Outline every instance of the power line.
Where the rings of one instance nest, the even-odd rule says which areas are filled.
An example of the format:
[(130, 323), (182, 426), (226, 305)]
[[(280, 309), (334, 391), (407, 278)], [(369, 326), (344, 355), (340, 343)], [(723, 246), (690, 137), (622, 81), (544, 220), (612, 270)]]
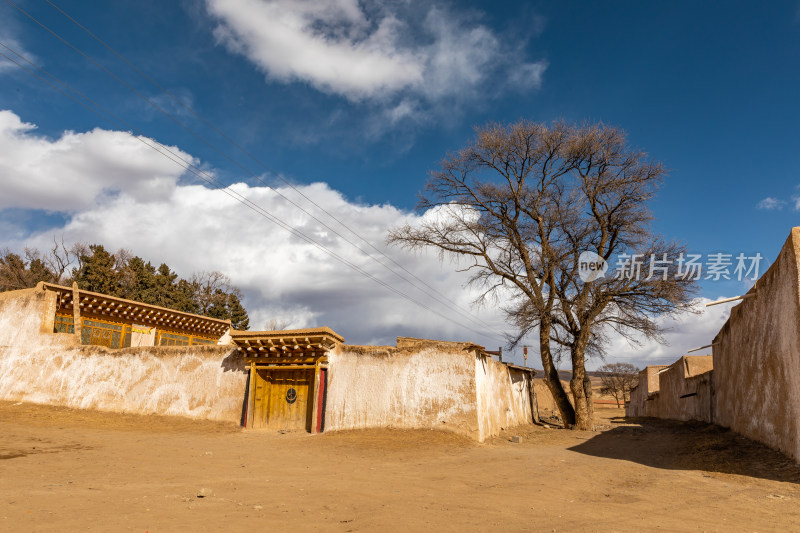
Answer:
[(397, 271), (345, 236), (267, 183), (259, 176), (204, 138), (157, 104), (94, 60), (90, 56), (79, 49), (10, 0), (5, 1), (62, 42), (71, 48), (169, 119), (248, 174), (345, 241), (404, 281), (445, 307), (454, 311), (468, 320), (483, 327), (493, 329), (490, 325), (460, 308), (456, 303), (383, 252), (313, 200), (307, 196), (276, 172), (259, 160), (187, 105), (145, 74), (118, 52), (53, 3), (47, 0), (50, 5), (117, 56), (140, 75), (167, 95), (174, 101), (206, 124), (249, 157), (285, 183), (292, 189), (374, 250), (424, 285), (427, 290)]
[[(362, 275), (395, 293), (399, 296), (439, 316), (464, 329), (470, 328), (415, 299), (368, 272), (285, 222), (261, 206), (251, 201), (242, 195), (231, 190), (212, 175), (203, 170), (176, 154), (166, 146), (153, 139), (148, 138), (164, 151), (160, 150), (143, 139), (144, 133), (133, 125), (116, 115), (54, 75), (50, 73), (1, 41), (0, 45), (32, 66), (67, 88), (74, 93), (95, 106), (108, 116), (105, 116), (20, 63), (13, 58), (0, 51), (1, 55), (38, 79), (60, 92), (91, 112), (121, 128), (121, 124), (127, 125), (140, 136), (131, 136), (180, 166), (208, 184), (213, 185), (222, 192), (233, 198), (255, 212), (310, 244)], [(170, 157), (168, 153), (175, 157)]]
[[(110, 45), (104, 41), (50, 0), (44, 0), (51, 6), (115, 55), (142, 77), (160, 90), (175, 102), (209, 127), (231, 144), (274, 176), (283, 182), (315, 207), (324, 213), (362, 241), (375, 251), (428, 288), (446, 299), (449, 303), (458, 308), (458, 304), (453, 301), (440, 291), (417, 276), (412, 272), (379, 249), (338, 218), (294, 186), (293, 184), (252, 154), (233, 139), (222, 131), (191, 107), (141, 70)], [(476, 317), (474, 318), (486, 327), (492, 327)]]

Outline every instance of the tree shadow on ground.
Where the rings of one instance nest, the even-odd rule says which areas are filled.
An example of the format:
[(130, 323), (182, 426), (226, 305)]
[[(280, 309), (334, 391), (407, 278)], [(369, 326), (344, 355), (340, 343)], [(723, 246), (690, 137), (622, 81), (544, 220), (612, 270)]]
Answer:
[(740, 475), (800, 484), (800, 464), (783, 454), (721, 427), (700, 422), (685, 422), (647, 418), (632, 418), (616, 417), (609, 420), (615, 427), (569, 449), (586, 455), (632, 461), (651, 467), (675, 470), (696, 470)]

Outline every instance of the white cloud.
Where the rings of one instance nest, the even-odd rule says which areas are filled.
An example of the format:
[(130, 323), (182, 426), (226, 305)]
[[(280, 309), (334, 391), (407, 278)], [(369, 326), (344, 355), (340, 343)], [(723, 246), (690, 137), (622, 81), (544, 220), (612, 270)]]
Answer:
[(0, 40), (5, 46), (0, 45), (0, 73), (20, 70), (20, 65), (29, 66), (22, 56), (34, 63), (41, 65), (41, 61), (34, 55), (24, 48), (20, 42), (8, 34), (8, 29), (4, 28), (0, 28)]
[(507, 44), (489, 28), (447, 9), (421, 4), (427, 11), (422, 21), (416, 23), (384, 3), (341, 0), (333, 2), (316, 2), (312, 0), (206, 0), (208, 12), (220, 22), (215, 31), (216, 38), (233, 52), (242, 54), (264, 71), (269, 79), (285, 82), (304, 82), (323, 92), (339, 95), (353, 101), (366, 99), (386, 100), (398, 95), (430, 102), (448, 98), (473, 96), (486, 88), (494, 95), (510, 86), (520, 89), (539, 88), (547, 62), (528, 62), (521, 47)]
[[(677, 317), (660, 320), (660, 324), (665, 330), (664, 336), (668, 344), (660, 344), (654, 341), (646, 341), (640, 338), (641, 346), (633, 345), (620, 338), (611, 343), (607, 351), (607, 362), (631, 362), (642, 368), (647, 365), (670, 364), (692, 349), (702, 347), (710, 344), (730, 315), (730, 308), (737, 302), (709, 307), (704, 306), (712, 300), (705, 298), (697, 298), (694, 308), (699, 314), (687, 313)], [(692, 354), (696, 355), (711, 354), (711, 347)], [(595, 361), (593, 366), (597, 366), (603, 362)]]
[[(0, 113), (0, 174), (3, 184), (3, 193), (0, 197), (0, 209), (12, 207), (74, 212), (105, 202), (106, 198), (125, 191), (127, 195), (142, 201), (167, 195), (173, 191), (183, 170), (126, 132), (97, 129), (85, 133), (65, 132), (60, 138), (53, 140), (36, 134), (34, 125), (25, 123), (13, 112), (4, 109)], [(172, 151), (185, 160), (193, 161), (193, 157), (171, 146)]]
[[(270, 318), (289, 319), (294, 327), (326, 325), (341, 333), (351, 342), (392, 342), (395, 336), (406, 335), (500, 343), (474, 332), (478, 327), (462, 328), (405, 300), (338, 262), (322, 251), (270, 223), (219, 190), (211, 190), (199, 185), (177, 185), (169, 194), (158, 199), (144, 200), (124, 192), (101, 205), (94, 205), (75, 214), (63, 228), (48, 231), (34, 237), (32, 242), (44, 248), (54, 232), (71, 242), (83, 241), (104, 243), (111, 250), (123, 247), (154, 262), (165, 262), (185, 277), (198, 270), (218, 270), (226, 273), (243, 291), (254, 329), (261, 328)], [(322, 243), (335, 253), (426, 304), (448, 314), (422, 291), (415, 289), (381, 268), (362, 253), (264, 187), (253, 187), (240, 183), (229, 187)], [(391, 206), (364, 206), (351, 203), (322, 182), (298, 188), (307, 196), (352, 227), (381, 250), (388, 228), (414, 217)], [(395, 249), (389, 249), (385, 252), (407, 268), (458, 302), (462, 308), (468, 308), (473, 293), (463, 290), (464, 277), (429, 255), (414, 256)], [(485, 320), (501, 325), (499, 312), (483, 313)], [(303, 204), (296, 191), (280, 187), (279, 191)]]
[(534, 88), (538, 88), (541, 84), (544, 73), (548, 65), (545, 60), (534, 63), (529, 63), (520, 65), (509, 73), (509, 83), (517, 89), (522, 91)]
[(767, 197), (758, 202), (756, 208), (764, 210), (778, 210), (782, 208), (785, 202), (776, 198), (772, 197)]
[(216, 38), (234, 51), (245, 55), (265, 71), (271, 78), (281, 81), (306, 81), (321, 90), (348, 96), (356, 99), (381, 92), (398, 90), (421, 82), (423, 73), (420, 60), (412, 50), (398, 49), (396, 45), (400, 37), (400, 22), (392, 16), (381, 17), (373, 29), (356, 1), (322, 2), (299, 0), (264, 2), (253, 0), (208, 0), (208, 10), (222, 22), (215, 30)]
[[(180, 181), (182, 169), (124, 132), (96, 130), (84, 133), (67, 132), (55, 140), (35, 134), (35, 125), (25, 123), (11, 111), (0, 111), (0, 178), (4, 185), (0, 208), (41, 209), (71, 213), (65, 224), (21, 239), (11, 226), (0, 246), (20, 249), (29, 244), (46, 250), (54, 234), (70, 242), (102, 243), (112, 251), (123, 247), (155, 263), (165, 262), (185, 278), (200, 270), (218, 270), (227, 274), (243, 291), (254, 329), (262, 327), (269, 318), (291, 320), (294, 327), (328, 325), (353, 342), (393, 342), (393, 336), (404, 335), (498, 343), (476, 332), (479, 326), (460, 327), (389, 291), (252, 211), (224, 192)], [(431, 289), (418, 290), (397, 278), (328, 229), (281, 198), (274, 190), (237, 183), (228, 189), (243, 196), (388, 284), (447, 315), (451, 314), (429, 297)], [(383, 250), (387, 229), (416, 217), (389, 205), (363, 205), (351, 203), (324, 183), (299, 186), (299, 190)], [(387, 254), (458, 303), (460, 308), (468, 310), (473, 293), (462, 289), (465, 277), (431, 256), (407, 254), (395, 248), (385, 250)], [(287, 186), (277, 190), (313, 211), (308, 201)], [(499, 328), (503, 326), (497, 311), (483, 313), (484, 319)], [(187, 153), (179, 152), (186, 159), (194, 159)], [(346, 228), (337, 228), (340, 233), (348, 235)]]
[[(112, 251), (122, 247), (155, 263), (165, 262), (185, 278), (200, 270), (220, 270), (243, 290), (253, 329), (262, 328), (269, 319), (289, 320), (293, 327), (330, 326), (352, 343), (391, 344), (396, 336), (417, 336), (450, 340), (468, 340), (491, 347), (500, 346), (502, 340), (486, 335), (479, 326), (461, 327), (398, 296), (333, 259), (324, 252), (270, 223), (221, 191), (178, 181), (182, 169), (122, 132), (96, 130), (86, 133), (67, 133), (53, 141), (33, 134), (35, 127), (8, 111), (0, 113), (0, 180), (11, 185), (1, 207), (37, 208), (72, 212), (67, 223), (20, 239), (10, 226), (0, 246), (18, 250), (29, 244), (46, 250), (54, 234), (70, 242), (102, 243)], [(388, 205), (364, 205), (351, 202), (325, 183), (314, 183), (297, 189), (412, 272), (457, 303), (460, 309), (469, 309), (476, 292), (464, 288), (467, 274), (456, 272), (456, 265), (439, 261), (435, 253), (412, 254), (383, 245), (388, 228), (446, 216), (442, 207), (417, 216)], [(418, 290), (395, 277), (338, 236), (278, 196), (274, 190), (237, 183), (230, 188), (390, 285), (466, 325), (467, 320), (452, 314), (430, 298), (431, 289)], [(670, 362), (691, 348), (709, 343), (727, 318), (729, 304), (706, 309), (702, 315), (689, 315), (664, 322), (670, 346), (647, 343), (635, 348), (620, 340), (609, 346), (609, 361), (628, 360), (643, 364)], [(490, 308), (475, 312), (497, 332), (506, 328), (499, 310)], [(310, 204), (291, 188), (277, 189), (311, 211)], [(22, 173), (36, 186), (22, 186), (14, 174)], [(538, 367), (535, 343), (528, 343), (534, 346), (528, 363)], [(523, 363), (519, 349), (510, 360)], [(76, 193), (64, 184), (64, 180), (83, 191)], [(114, 195), (101, 192), (112, 187)]]

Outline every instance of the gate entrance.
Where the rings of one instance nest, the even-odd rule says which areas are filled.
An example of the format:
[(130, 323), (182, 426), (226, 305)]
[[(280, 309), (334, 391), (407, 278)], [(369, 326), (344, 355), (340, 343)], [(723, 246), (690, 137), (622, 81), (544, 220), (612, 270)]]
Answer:
[(305, 430), (311, 432), (311, 411), (314, 403), (309, 392), (313, 387), (314, 369), (302, 370), (283, 370), (279, 368), (264, 369), (256, 367), (255, 382), (253, 428), (264, 428), (278, 430)]
[(284, 430), (301, 430), (316, 433), (324, 431), (324, 415), (327, 379), (328, 352), (344, 340), (328, 327), (310, 330), (294, 330), (250, 332), (232, 332), (232, 341), (246, 353), (245, 360), (250, 367), (249, 384), (246, 401), (245, 427), (255, 429)]

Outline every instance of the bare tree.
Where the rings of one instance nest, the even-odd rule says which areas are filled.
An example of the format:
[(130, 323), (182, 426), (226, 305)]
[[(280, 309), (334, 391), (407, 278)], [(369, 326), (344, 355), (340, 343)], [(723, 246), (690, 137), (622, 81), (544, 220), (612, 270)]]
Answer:
[(117, 271), (125, 268), (134, 256), (131, 252), (121, 247), (118, 251), (113, 254), (114, 262), (114, 267)]
[[(634, 342), (643, 337), (662, 341), (657, 316), (690, 310), (694, 281), (678, 275), (676, 263), (660, 264), (661, 258), (674, 258), (685, 250), (680, 244), (665, 241), (649, 229), (652, 216), (646, 205), (666, 173), (661, 163), (648, 161), (646, 154), (628, 148), (623, 131), (602, 125), (545, 124), (522, 121), (511, 125), (490, 125), (476, 130), (477, 137), (471, 144), (444, 159), (439, 170), (432, 172), (419, 208), (430, 211), (418, 224), (400, 227), (389, 232), (388, 242), (414, 249), (433, 247), (442, 254), (467, 259), (471, 283), (483, 289), (479, 304), (491, 297), (504, 297), (503, 309), (519, 333), (509, 341), (513, 347), (527, 334), (537, 334), (545, 380), (568, 427), (592, 429), (591, 384), (585, 370), (586, 357), (601, 354), (610, 334), (617, 333)], [(626, 259), (644, 275), (635, 275), (634, 269), (584, 282), (581, 276), (581, 253), (590, 251), (606, 262)], [(570, 389), (576, 402), (571, 406), (553, 361), (561, 352), (569, 356), (572, 367)], [(647, 275), (657, 265), (659, 275)]]
[(618, 408), (629, 399), (630, 391), (638, 382), (638, 377), (639, 369), (630, 363), (610, 363), (602, 366), (598, 369), (601, 381), (601, 393), (613, 396), (617, 403)]
[(223, 306), (228, 293), (235, 292), (237, 297), (241, 297), (240, 291), (232, 286), (231, 282), (229, 277), (218, 271), (202, 271), (193, 275), (190, 281), (194, 289), (194, 299), (199, 308), (201, 314), (207, 315), (211, 308), (215, 306)]
[(56, 283), (63, 282), (69, 268), (77, 258), (73, 252), (73, 248), (67, 248), (62, 237), (60, 242), (57, 241), (55, 236), (53, 236), (53, 246), (50, 250), (44, 257), (44, 261), (54, 276)]
[(292, 322), (293, 321), (280, 318), (272, 318), (267, 320), (265, 324), (265, 330), (270, 331), (278, 331), (288, 329)]
[(89, 243), (83, 242), (77, 242), (70, 247), (69, 250), (72, 255), (75, 266), (72, 269), (72, 276), (74, 277), (75, 273), (82, 270), (84, 261), (87, 257), (91, 257), (92, 253)]

